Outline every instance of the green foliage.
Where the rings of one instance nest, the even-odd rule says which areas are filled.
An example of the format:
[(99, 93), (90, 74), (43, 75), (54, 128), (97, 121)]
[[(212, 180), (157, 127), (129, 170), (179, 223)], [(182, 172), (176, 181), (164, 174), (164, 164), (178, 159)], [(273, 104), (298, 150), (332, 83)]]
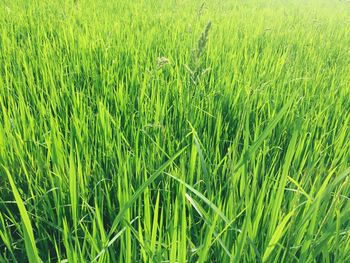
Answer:
[(78, 0), (52, 1), (2, 0), (0, 7), (0, 262), (349, 262), (350, 240), (350, 64), (349, 3), (335, 0), (289, 1), (275, 0), (222, 1), (156, 0), (126, 1)]

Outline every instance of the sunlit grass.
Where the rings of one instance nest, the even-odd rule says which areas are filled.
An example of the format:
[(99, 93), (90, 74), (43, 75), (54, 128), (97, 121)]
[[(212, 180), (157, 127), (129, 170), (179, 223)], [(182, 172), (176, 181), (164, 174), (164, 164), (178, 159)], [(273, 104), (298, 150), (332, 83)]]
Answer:
[(350, 47), (350, 4), (342, 1), (221, 1), (217, 0), (201, 1), (92, 1), (88, 0), (68, 1), (34, 1), (4, 0), (0, 5), (0, 262), (277, 262), (350, 262), (350, 256)]

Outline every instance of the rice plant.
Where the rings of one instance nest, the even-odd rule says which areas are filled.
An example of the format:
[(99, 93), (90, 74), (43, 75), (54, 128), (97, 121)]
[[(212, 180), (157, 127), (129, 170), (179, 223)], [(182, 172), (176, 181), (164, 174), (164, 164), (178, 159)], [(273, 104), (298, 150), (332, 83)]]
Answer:
[(350, 32), (350, 4), (344, 1), (329, 0), (291, 1), (153, 0), (149, 1), (75, 0), (56, 1), (2, 0), (0, 4), (0, 262), (273, 262), (350, 262)]

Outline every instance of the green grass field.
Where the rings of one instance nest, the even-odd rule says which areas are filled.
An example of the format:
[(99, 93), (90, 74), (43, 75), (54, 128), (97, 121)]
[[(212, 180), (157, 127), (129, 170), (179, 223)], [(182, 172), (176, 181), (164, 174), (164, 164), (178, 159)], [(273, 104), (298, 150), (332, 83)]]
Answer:
[(298, 0), (162, 0), (59, 0), (0, 0), (0, 262), (267, 262), (350, 262), (350, 2), (335, 0), (304, 1)]

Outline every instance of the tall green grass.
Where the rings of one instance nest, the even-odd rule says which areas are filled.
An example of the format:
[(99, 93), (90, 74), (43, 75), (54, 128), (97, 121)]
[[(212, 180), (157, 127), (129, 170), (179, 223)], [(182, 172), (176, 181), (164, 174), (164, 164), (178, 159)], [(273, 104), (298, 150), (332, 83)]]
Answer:
[(149, 0), (131, 1), (73, 0), (57, 1), (1, 0), (0, 6), (0, 262), (350, 262), (350, 32), (350, 4), (343, 1), (229, 1)]

